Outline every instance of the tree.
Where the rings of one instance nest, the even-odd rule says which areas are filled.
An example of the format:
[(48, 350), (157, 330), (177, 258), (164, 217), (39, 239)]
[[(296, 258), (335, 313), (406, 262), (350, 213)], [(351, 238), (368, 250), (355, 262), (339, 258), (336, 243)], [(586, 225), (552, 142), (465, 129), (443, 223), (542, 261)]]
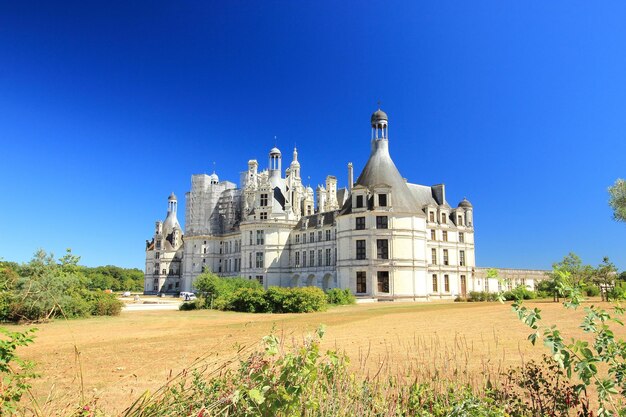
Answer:
[(617, 269), (613, 263), (609, 261), (609, 257), (604, 257), (602, 263), (595, 270), (593, 274), (593, 281), (600, 289), (601, 296), (603, 301), (609, 301), (609, 295), (612, 289), (615, 288), (615, 281), (617, 277)]
[(559, 290), (562, 279), (561, 280), (562, 274), (556, 271), (569, 273), (568, 274), (570, 282), (575, 286), (581, 286), (590, 281), (594, 271), (590, 265), (583, 265), (581, 258), (571, 251), (569, 254), (564, 257), (562, 261), (552, 264), (553, 271), (548, 274), (549, 278), (548, 283), (546, 286), (548, 291), (552, 292), (555, 302), (558, 302), (561, 295)]
[(626, 181), (623, 179), (617, 179), (614, 185), (608, 188), (610, 197), (609, 200), (609, 204), (613, 210), (614, 214), (614, 219), (617, 221), (621, 221), (626, 222)]

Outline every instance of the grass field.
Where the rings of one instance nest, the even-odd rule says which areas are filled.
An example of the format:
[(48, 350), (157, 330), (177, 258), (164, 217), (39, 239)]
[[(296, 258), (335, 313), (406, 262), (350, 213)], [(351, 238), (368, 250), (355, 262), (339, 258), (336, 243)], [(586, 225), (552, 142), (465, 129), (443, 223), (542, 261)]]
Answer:
[[(546, 350), (541, 346), (533, 347), (526, 340), (529, 331), (517, 320), (508, 304), (490, 303), (377, 303), (331, 308), (328, 312), (305, 314), (251, 314), (210, 311), (163, 311), (125, 312), (119, 317), (103, 317), (70, 321), (58, 321), (39, 325), (35, 344), (21, 350), (22, 356), (37, 362), (37, 370), (43, 375), (34, 385), (34, 392), (40, 403), (51, 402), (47, 414), (78, 404), (82, 394), (87, 399), (97, 397), (99, 406), (112, 414), (121, 411), (145, 390), (154, 390), (166, 382), (169, 376), (189, 366), (196, 358), (208, 356), (212, 362), (228, 361), (243, 347), (256, 347), (263, 336), (273, 331), (289, 343), (298, 341), (324, 323), (328, 329), (321, 347), (342, 350), (349, 355), (356, 370), (372, 375), (382, 372), (418, 373), (427, 377), (435, 372), (443, 375), (480, 381), (486, 373), (494, 374), (509, 366), (521, 365), (522, 361), (540, 357)], [(579, 334), (577, 329), (582, 313), (565, 310), (559, 303), (538, 302), (527, 305), (538, 305), (544, 312), (544, 324), (558, 324), (565, 334)], [(626, 331), (619, 327), (615, 336), (624, 338)]]

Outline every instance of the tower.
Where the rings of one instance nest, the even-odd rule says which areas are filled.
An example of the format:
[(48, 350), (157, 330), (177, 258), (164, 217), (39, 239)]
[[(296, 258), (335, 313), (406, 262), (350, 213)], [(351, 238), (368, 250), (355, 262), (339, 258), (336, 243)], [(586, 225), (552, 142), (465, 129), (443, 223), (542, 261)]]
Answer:
[(300, 165), (298, 161), (298, 155), (297, 148), (294, 147), (293, 155), (293, 159), (290, 166), (290, 172), (293, 176), (295, 178), (300, 178)]

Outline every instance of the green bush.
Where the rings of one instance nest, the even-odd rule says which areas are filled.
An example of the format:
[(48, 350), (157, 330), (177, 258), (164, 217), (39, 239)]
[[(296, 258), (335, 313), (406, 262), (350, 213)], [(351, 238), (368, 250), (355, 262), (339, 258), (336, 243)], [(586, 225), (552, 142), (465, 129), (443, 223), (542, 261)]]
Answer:
[(507, 291), (503, 293), (504, 300), (510, 301), (520, 299), (528, 300), (536, 298), (536, 293), (532, 291), (528, 290), (528, 288), (522, 285), (521, 285), (511, 291)]
[(192, 301), (183, 302), (179, 307), (179, 311), (187, 311), (200, 309), (207, 308), (205, 299), (201, 297), (199, 297)]
[(270, 287), (266, 292), (265, 296), (269, 307), (269, 311), (276, 313), (298, 313), (320, 311), (325, 310), (327, 306), (326, 294), (320, 289), (316, 287), (298, 287), (292, 288)]
[(114, 294), (109, 294), (99, 291), (92, 291), (91, 298), (89, 301), (90, 307), (90, 314), (96, 316), (116, 316), (120, 314), (123, 304)]
[(265, 291), (260, 288), (239, 288), (226, 298), (226, 304), (223, 309), (234, 311), (254, 313), (263, 313), (269, 311), (269, 305), (265, 298)]
[(585, 295), (590, 296), (599, 296), (600, 294), (600, 290), (598, 286), (594, 285), (586, 285), (584, 291), (585, 291)]
[(247, 288), (258, 289), (262, 288), (261, 284), (256, 280), (237, 277), (222, 278), (212, 273), (206, 272), (197, 277), (193, 284), (196, 289), (202, 296), (206, 298), (209, 303), (212, 298), (214, 300), (221, 297), (227, 297), (240, 288)]
[(334, 305), (348, 305), (356, 303), (356, 299), (352, 292), (347, 288), (343, 290), (338, 288), (334, 288), (326, 291), (327, 303)]

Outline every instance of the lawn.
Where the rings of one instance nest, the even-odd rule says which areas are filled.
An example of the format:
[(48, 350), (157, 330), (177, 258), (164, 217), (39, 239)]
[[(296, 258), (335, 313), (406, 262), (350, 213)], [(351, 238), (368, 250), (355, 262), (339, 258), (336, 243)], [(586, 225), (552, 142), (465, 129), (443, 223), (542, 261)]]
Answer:
[[(324, 324), (327, 330), (322, 344), (323, 348), (343, 350), (349, 355), (355, 370), (374, 376), (380, 372), (399, 372), (430, 377), (436, 370), (441, 375), (459, 375), (469, 381), (483, 381), (485, 376), (540, 356), (546, 350), (541, 346), (533, 347), (526, 340), (529, 331), (517, 320), (508, 304), (490, 303), (375, 303), (333, 308), (322, 313), (276, 315), (235, 313), (212, 311), (157, 311), (125, 312), (119, 317), (105, 317), (40, 324), (34, 345), (21, 349), (22, 356), (37, 362), (37, 369), (43, 377), (34, 384), (34, 392), (41, 404), (50, 401), (57, 412), (78, 403), (82, 394), (87, 399), (97, 397), (99, 406), (111, 413), (120, 412), (145, 390), (154, 390), (165, 383), (169, 378), (201, 357), (214, 362), (231, 360), (240, 349), (258, 347), (261, 337), (273, 331), (289, 343), (301, 341), (304, 336)], [(544, 312), (544, 324), (558, 324), (566, 335), (579, 334), (576, 328), (583, 313), (566, 310), (558, 303), (538, 302), (527, 305), (538, 305)], [(618, 328), (615, 334), (622, 339), (626, 336), (624, 329)], [(45, 415), (54, 414), (49, 407)]]

